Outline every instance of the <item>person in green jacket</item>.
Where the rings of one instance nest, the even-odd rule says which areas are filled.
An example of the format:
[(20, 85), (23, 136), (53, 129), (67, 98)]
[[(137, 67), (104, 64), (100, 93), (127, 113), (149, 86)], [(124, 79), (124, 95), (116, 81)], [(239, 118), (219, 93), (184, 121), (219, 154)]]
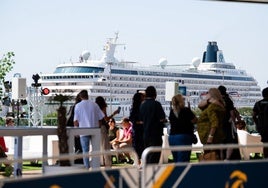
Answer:
[[(204, 101), (203, 101), (199, 104), (199, 108), (203, 110), (200, 115), (197, 122), (197, 129), (200, 139), (200, 140), (203, 145), (212, 144), (220, 144), (224, 143), (225, 135), (222, 128), (224, 120), (225, 113), (224, 101), (220, 92), (217, 88), (210, 88), (206, 97)], [(219, 159), (221, 158), (221, 151), (219, 150), (215, 150), (217, 154)]]

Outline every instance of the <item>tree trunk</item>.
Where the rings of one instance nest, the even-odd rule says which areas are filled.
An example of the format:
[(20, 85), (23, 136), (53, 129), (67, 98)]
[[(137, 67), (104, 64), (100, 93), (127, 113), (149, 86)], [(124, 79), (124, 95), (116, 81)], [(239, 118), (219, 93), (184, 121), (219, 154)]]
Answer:
[[(59, 142), (59, 151), (60, 155), (63, 154), (68, 154), (69, 152), (68, 143), (68, 139), (66, 127), (66, 107), (65, 107), (61, 105), (57, 111), (58, 111), (58, 117), (57, 115), (58, 121), (58, 126), (57, 131)], [(62, 166), (71, 166), (70, 162), (71, 161), (63, 159), (65, 160), (59, 160), (59, 165)]]

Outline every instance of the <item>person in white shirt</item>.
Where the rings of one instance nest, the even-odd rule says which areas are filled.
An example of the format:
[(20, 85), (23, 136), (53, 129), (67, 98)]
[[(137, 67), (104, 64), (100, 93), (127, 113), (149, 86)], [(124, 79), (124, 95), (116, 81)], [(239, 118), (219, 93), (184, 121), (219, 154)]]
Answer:
[[(86, 127), (91, 128), (100, 128), (101, 121), (104, 117), (105, 115), (96, 103), (88, 99), (88, 94), (87, 90), (83, 90), (79, 93), (81, 100), (82, 101), (75, 106), (74, 115), (74, 125), (75, 127), (79, 127), (86, 128)], [(89, 146), (91, 138), (91, 136), (89, 135), (80, 135), (80, 140), (83, 152), (83, 154), (87, 154), (89, 151)], [(90, 168), (89, 157), (83, 157), (83, 160), (85, 168)]]

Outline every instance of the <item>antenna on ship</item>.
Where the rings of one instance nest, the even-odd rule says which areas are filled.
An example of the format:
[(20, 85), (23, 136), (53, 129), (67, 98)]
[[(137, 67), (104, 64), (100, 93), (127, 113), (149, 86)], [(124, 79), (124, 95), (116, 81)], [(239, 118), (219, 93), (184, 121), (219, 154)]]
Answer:
[(105, 63), (108, 67), (109, 65), (109, 79), (110, 101), (110, 113), (112, 113), (112, 79), (112, 65), (114, 65), (118, 63), (119, 62), (114, 56), (116, 46), (120, 45), (124, 45), (126, 44), (121, 44), (117, 43), (119, 32), (115, 32), (115, 37), (113, 38), (108, 38), (108, 40), (104, 48), (105, 52), (102, 57), (101, 60), (101, 62)]

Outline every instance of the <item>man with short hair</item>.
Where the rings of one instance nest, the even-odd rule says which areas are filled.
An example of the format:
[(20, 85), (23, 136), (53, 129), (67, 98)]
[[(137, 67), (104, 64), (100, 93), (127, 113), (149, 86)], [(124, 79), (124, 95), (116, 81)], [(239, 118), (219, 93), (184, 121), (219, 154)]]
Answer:
[[(253, 108), (253, 119), (255, 123), (257, 130), (260, 133), (261, 137), (261, 141), (265, 143), (268, 143), (268, 87), (267, 87), (263, 89), (262, 92), (263, 99), (255, 103), (255, 104)], [(268, 158), (268, 148), (266, 147), (265, 146), (263, 150), (264, 152), (264, 158)]]
[[(82, 90), (80, 93), (81, 102), (77, 103), (75, 107), (74, 114), (74, 125), (75, 127), (79, 127), (86, 128), (84, 127), (93, 128), (100, 128), (101, 121), (104, 117), (104, 113), (102, 111), (96, 103), (88, 99), (88, 94), (87, 90)], [(89, 135), (80, 135), (80, 140), (83, 152), (83, 154), (88, 154), (89, 150), (89, 146), (91, 138), (91, 136)], [(90, 166), (89, 161), (89, 157), (83, 157), (84, 166), (88, 169)]]
[[(162, 146), (162, 139), (164, 124), (166, 121), (166, 116), (164, 111), (160, 102), (156, 101), (156, 97), (157, 95), (156, 90), (154, 86), (149, 86), (146, 88), (145, 95), (145, 99), (143, 103), (141, 104), (140, 109), (140, 114), (139, 112), (140, 119), (143, 123), (144, 131), (143, 137), (144, 143), (145, 148), (152, 146)], [(155, 153), (150, 153), (146, 159), (147, 163), (158, 163), (160, 158), (160, 152), (153, 152)]]

